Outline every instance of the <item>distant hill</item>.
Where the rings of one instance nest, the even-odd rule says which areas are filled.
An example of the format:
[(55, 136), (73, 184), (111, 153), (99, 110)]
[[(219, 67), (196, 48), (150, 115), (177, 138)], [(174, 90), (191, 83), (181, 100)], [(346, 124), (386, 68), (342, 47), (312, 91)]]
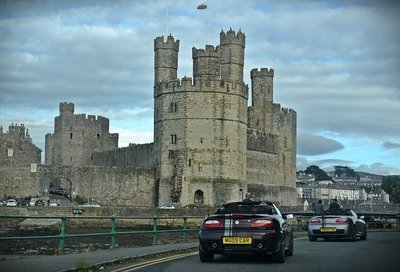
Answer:
[(384, 177), (383, 175), (379, 175), (365, 172), (358, 172), (351, 168), (346, 166), (334, 166), (335, 170), (331, 171), (326, 171), (326, 172), (317, 166), (316, 165), (312, 165), (308, 167), (307, 168), (307, 169), (303, 171), (299, 171), (298, 173), (302, 172), (308, 174), (314, 174), (316, 178), (315, 179), (316, 181), (321, 180), (331, 180), (335, 178), (335, 177), (348, 178), (355, 178), (358, 180), (362, 177), (367, 177), (380, 178)]
[(360, 176), (361, 177), (371, 176), (374, 177), (383, 177), (383, 175), (374, 174), (365, 172), (357, 172)]

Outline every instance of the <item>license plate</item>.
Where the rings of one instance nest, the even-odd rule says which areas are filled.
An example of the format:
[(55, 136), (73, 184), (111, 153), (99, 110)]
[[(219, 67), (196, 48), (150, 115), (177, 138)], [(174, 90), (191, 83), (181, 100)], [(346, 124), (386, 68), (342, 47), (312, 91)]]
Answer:
[(251, 244), (252, 242), (252, 237), (223, 237), (223, 244)]
[(320, 232), (336, 232), (336, 228), (320, 228)]

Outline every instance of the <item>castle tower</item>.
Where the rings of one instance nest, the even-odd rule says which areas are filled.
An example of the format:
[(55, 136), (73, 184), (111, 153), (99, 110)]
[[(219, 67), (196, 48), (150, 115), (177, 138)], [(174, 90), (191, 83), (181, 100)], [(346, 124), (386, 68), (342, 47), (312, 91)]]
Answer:
[(194, 46), (192, 49), (193, 67), (193, 71), (194, 83), (199, 79), (206, 79), (210, 80), (211, 79), (215, 80), (220, 78), (220, 46), (215, 47), (207, 44), (205, 49), (196, 49)]
[(273, 107), (273, 85), (274, 69), (262, 68), (260, 70), (256, 69), (251, 69), (251, 77), (252, 99), (252, 106), (249, 111), (248, 116), (248, 124), (250, 128), (253, 128), (258, 130), (265, 131), (272, 126), (271, 112)]
[(164, 40), (164, 36), (158, 37), (154, 40), (155, 64), (154, 63), (155, 74), (154, 85), (156, 85), (160, 82), (168, 82), (177, 79), (178, 59), (179, 45), (179, 40), (175, 41), (173, 35), (168, 35), (166, 43)]
[(239, 30), (237, 34), (231, 28), (227, 33), (221, 31), (220, 35), (221, 57), (221, 79), (224, 80), (230, 79), (236, 81), (243, 82), (244, 53), (245, 45), (245, 35)]
[(93, 152), (112, 150), (118, 148), (118, 134), (109, 134), (109, 119), (101, 116), (88, 115), (84, 114), (74, 114), (74, 104), (69, 102), (61, 102), (59, 105), (60, 115), (54, 118), (54, 134), (46, 134), (45, 143), (46, 152), (45, 161), (46, 164), (57, 166), (68, 165), (87, 165), (91, 164), (91, 156)]
[[(244, 36), (241, 32), (236, 36), (235, 31), (231, 31), (222, 39), (227, 51), (225, 67), (230, 74), (222, 81), (220, 71), (221, 47), (208, 45), (203, 49), (192, 48), (193, 66), (193, 78), (186, 77), (180, 80), (159, 81), (155, 83), (154, 92), (154, 138), (156, 174), (156, 183), (158, 187), (158, 206), (172, 203), (183, 206), (194, 203), (194, 199), (203, 199), (205, 204), (214, 205), (225, 202), (241, 200), (240, 189), (246, 190), (247, 107), (248, 93), (248, 87), (243, 82), (242, 74), (243, 70), (243, 59), (240, 66), (236, 58), (238, 54), (243, 58)], [(158, 61), (160, 67), (168, 66)]]
[(69, 102), (63, 102), (59, 104), (59, 108), (60, 116), (70, 116), (74, 114), (74, 104)]

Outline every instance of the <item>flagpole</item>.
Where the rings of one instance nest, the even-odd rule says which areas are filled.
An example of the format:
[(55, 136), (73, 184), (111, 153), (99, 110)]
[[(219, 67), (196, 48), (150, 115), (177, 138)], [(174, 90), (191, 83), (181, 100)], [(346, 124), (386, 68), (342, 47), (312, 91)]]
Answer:
[(207, 20), (207, 44), (205, 45), (208, 45), (209, 41), (209, 14), (207, 10), (207, 6), (208, 6), (207, 2), (200, 4), (197, 8), (198, 10), (202, 10), (206, 9), (206, 11), (204, 11), (208, 14), (206, 14)]
[(208, 9), (206, 10), (207, 14), (207, 46), (209, 43), (209, 13)]
[(169, 28), (169, 0), (167, 0), (166, 16), (166, 35), (168, 38)]

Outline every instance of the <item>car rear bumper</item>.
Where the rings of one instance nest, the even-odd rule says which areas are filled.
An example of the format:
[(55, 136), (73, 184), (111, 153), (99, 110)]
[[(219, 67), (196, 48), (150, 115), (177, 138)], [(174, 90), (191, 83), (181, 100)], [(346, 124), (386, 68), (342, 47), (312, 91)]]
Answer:
[(200, 247), (205, 251), (211, 252), (217, 254), (232, 252), (244, 252), (265, 253), (267, 254), (279, 251), (279, 249), (283, 239), (283, 233), (276, 233), (265, 235), (258, 235), (252, 236), (252, 243), (244, 245), (230, 244), (223, 244), (221, 237), (202, 237), (200, 232), (199, 239)]

